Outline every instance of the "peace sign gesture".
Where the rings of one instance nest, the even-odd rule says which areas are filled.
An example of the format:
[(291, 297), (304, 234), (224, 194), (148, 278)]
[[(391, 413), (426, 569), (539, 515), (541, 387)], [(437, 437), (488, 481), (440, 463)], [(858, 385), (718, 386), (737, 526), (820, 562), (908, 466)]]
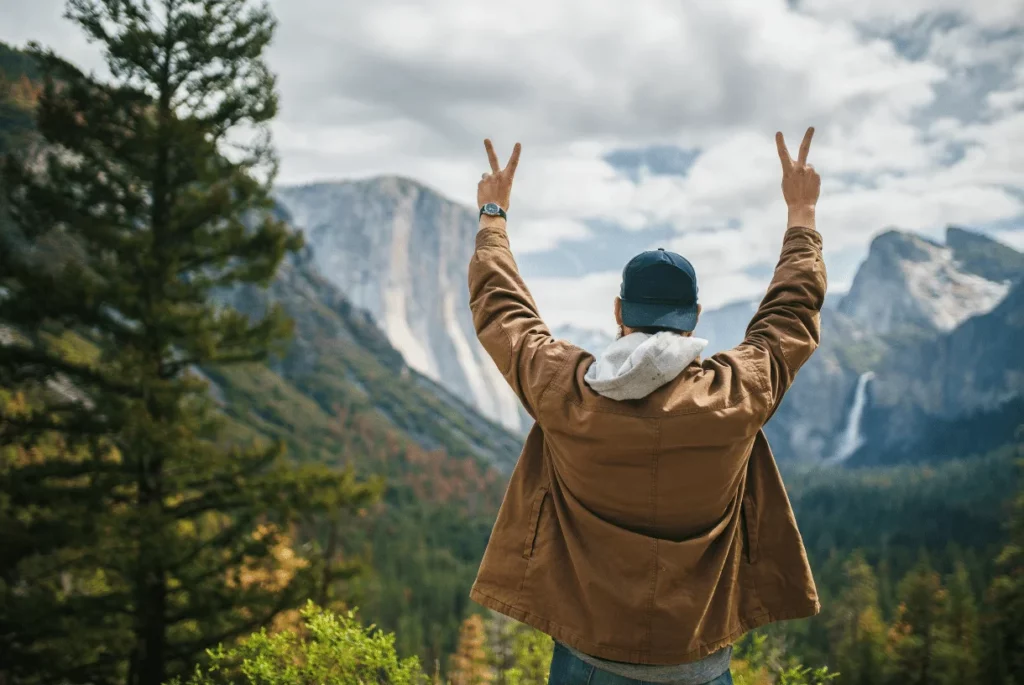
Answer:
[(820, 177), (811, 165), (806, 163), (814, 128), (808, 128), (800, 147), (798, 158), (795, 162), (791, 159), (781, 132), (776, 133), (776, 140), (783, 171), (782, 188), (785, 201), (790, 208), (813, 208), (818, 200), (820, 189)]
[(513, 179), (518, 163), (522, 145), (516, 143), (508, 163), (504, 169), (500, 168), (497, 156), (490, 140), (486, 139), (484, 144), (491, 169), (491, 173), (484, 173), (478, 187), (478, 206), (482, 206), (488, 203), (495, 203), (504, 210), (508, 210)]

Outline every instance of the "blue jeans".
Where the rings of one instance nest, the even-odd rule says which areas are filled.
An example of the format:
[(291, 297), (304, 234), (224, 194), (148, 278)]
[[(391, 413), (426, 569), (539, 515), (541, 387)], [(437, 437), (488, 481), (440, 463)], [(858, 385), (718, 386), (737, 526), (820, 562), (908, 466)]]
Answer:
[[(553, 656), (550, 668), (548, 685), (672, 685), (663, 683), (661, 684), (628, 678), (604, 671), (579, 659), (561, 645), (556, 642)], [(728, 671), (705, 685), (733, 685), (732, 675)]]

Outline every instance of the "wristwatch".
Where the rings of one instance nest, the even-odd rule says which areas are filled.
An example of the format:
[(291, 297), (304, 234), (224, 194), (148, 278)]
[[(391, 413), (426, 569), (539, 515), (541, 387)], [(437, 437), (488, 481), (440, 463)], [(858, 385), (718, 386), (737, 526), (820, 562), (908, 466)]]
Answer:
[(480, 218), (484, 215), (499, 217), (507, 220), (506, 212), (498, 204), (491, 202), (493, 203), (487, 203), (482, 206), (480, 210)]

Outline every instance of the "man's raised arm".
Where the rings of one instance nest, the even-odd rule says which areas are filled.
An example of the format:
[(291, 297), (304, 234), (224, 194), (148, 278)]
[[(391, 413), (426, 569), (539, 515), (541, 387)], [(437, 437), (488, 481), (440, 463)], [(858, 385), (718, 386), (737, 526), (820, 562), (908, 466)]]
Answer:
[(815, 208), (820, 189), (820, 177), (807, 160), (813, 129), (809, 128), (800, 147), (798, 159), (794, 162), (790, 157), (781, 133), (775, 135), (783, 171), (782, 189), (788, 208), (788, 224), (779, 260), (767, 292), (747, 329), (745, 338), (737, 350), (755, 365), (769, 394), (768, 418), (773, 413), (801, 367), (816, 349), (820, 339), (820, 311), (823, 305), (827, 284), (826, 271), (822, 255), (822, 239), (815, 226)]
[(567, 359), (572, 346), (565, 342), (554, 339), (539, 315), (536, 304), (521, 277), (509, 246), (505, 213), (508, 209), (513, 178), (522, 147), (517, 143), (507, 166), (501, 169), (490, 141), (486, 139), (485, 144), (492, 173), (485, 173), (478, 187), (478, 203), (481, 208), (480, 229), (476, 238), (476, 249), (469, 266), (469, 286), (470, 306), (478, 338), (530, 415), (537, 419), (540, 401), (546, 389)]

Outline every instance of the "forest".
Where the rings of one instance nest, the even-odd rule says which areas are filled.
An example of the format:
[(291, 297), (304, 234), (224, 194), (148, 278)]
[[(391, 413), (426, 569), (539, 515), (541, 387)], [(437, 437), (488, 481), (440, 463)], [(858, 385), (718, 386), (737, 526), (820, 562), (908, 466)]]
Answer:
[[(427, 683), (527, 685), (546, 683), (550, 638), (471, 604), (467, 595), (503, 494), (503, 472), (468, 446), (488, 434), (405, 377), (387, 374), (379, 360), (398, 354), (357, 313), (326, 296), (311, 305), (271, 296), (302, 268), (302, 237), (277, 210), (271, 196), (277, 160), (268, 129), (278, 107), (276, 82), (263, 57), (277, 23), (267, 7), (247, 0), (168, 0), (159, 13), (140, 0), (119, 3), (73, 0), (67, 17), (105, 52), (110, 78), (87, 74), (45, 46), (0, 47), (0, 547), (0, 683)], [(823, 612), (812, 620), (774, 625), (749, 635), (738, 645), (732, 672), (737, 683), (949, 684), (1024, 683), (1024, 428), (1022, 420), (1013, 441), (971, 452), (970, 426), (957, 427), (954, 454), (897, 465), (842, 469), (783, 464), (783, 472), (821, 594)], [(297, 373), (290, 365), (299, 347), (318, 354), (313, 370)], [(327, 344), (309, 334), (326, 322), (342, 332)]]

